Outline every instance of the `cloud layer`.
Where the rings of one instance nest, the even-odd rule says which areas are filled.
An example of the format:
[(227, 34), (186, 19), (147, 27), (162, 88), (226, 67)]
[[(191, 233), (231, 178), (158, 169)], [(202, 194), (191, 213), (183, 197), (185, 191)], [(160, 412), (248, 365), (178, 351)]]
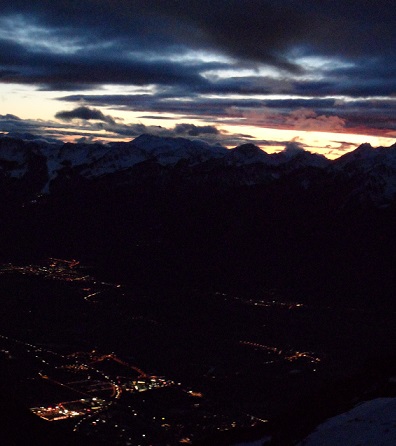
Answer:
[[(0, 14), (0, 84), (22, 84), (43, 92), (58, 92), (59, 108), (56, 118), (64, 123), (81, 122), (100, 131), (122, 130), (121, 124), (115, 120), (116, 110), (139, 112), (143, 122), (147, 116), (164, 120), (178, 117), (179, 123), (173, 129), (183, 135), (213, 137), (218, 136), (217, 123), (244, 124), (282, 129), (349, 132), (396, 137), (396, 48), (395, 13), (390, 1), (344, 0), (303, 1), (231, 0), (90, 0), (79, 2), (68, 0), (41, 0), (31, 1), (15, 0), (2, 6)], [(123, 86), (123, 94), (109, 93), (114, 85)], [(65, 102), (70, 104), (73, 110), (62, 110)]]

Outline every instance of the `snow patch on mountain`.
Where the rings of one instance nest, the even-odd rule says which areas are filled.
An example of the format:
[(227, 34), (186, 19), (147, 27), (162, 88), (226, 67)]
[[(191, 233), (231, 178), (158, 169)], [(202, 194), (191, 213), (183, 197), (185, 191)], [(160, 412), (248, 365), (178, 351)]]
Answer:
[(374, 166), (381, 164), (385, 164), (388, 166), (396, 169), (396, 143), (389, 147), (381, 147), (373, 148), (369, 143), (360, 145), (357, 149), (342, 156), (334, 161), (334, 166), (339, 169), (344, 169), (350, 167), (361, 170), (369, 170)]
[(317, 427), (315, 431), (300, 443), (299, 446), (337, 446), (341, 445), (348, 446), (392, 446), (396, 444), (396, 398), (379, 398), (364, 403), (347, 412), (332, 418)]
[(259, 147), (249, 143), (250, 144), (244, 144), (229, 150), (224, 156), (224, 160), (226, 164), (239, 166), (249, 164), (261, 163), (268, 164), (272, 164), (270, 155), (269, 155), (264, 151), (259, 148)]
[(26, 173), (28, 169), (28, 163), (31, 153), (26, 149), (26, 145), (22, 141), (11, 138), (5, 137), (1, 139), (0, 165), (0, 169), (8, 175), (9, 177), (19, 179), (23, 177)]
[(396, 195), (396, 144), (389, 147), (382, 147), (374, 148), (369, 144), (363, 144), (354, 151), (346, 154), (334, 161), (333, 166), (334, 170), (355, 180), (359, 185), (354, 192), (356, 196), (361, 195), (364, 199), (368, 199), (380, 206), (385, 205), (390, 201), (394, 199)]
[(162, 165), (173, 165), (182, 159), (189, 160), (191, 164), (201, 163), (211, 158), (216, 158), (224, 156), (228, 150), (219, 145), (212, 145), (200, 140), (190, 140), (183, 138), (162, 137), (144, 134), (132, 141), (133, 146), (141, 150), (149, 158), (154, 159)]

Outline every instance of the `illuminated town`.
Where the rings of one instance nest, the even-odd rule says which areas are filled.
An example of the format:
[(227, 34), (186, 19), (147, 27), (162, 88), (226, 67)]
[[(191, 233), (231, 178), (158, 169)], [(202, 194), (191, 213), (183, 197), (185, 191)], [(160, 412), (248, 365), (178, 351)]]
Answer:
[(98, 298), (103, 297), (112, 292), (117, 291), (121, 288), (121, 284), (113, 284), (101, 281), (97, 281), (94, 277), (86, 273), (86, 269), (80, 266), (80, 262), (74, 259), (70, 260), (50, 258), (42, 265), (27, 265), (22, 266), (9, 263), (0, 267), (0, 274), (15, 273), (39, 277), (49, 280), (68, 282), (75, 287), (81, 294), (85, 300), (92, 302), (96, 302)]
[[(206, 397), (202, 391), (156, 374), (146, 372), (133, 362), (124, 359), (118, 354), (97, 349), (73, 351), (57, 343), (28, 341), (4, 334), (0, 336), (1, 357), (21, 375), (18, 385), (31, 412), (47, 422), (62, 423), (72, 431), (92, 437), (97, 436), (116, 445), (137, 445), (192, 444), (194, 440), (219, 432), (249, 427), (268, 422), (254, 415), (221, 410), (219, 406)], [(7, 264), (1, 267), (0, 274), (12, 277), (24, 276), (63, 283), (76, 295), (83, 298), (81, 302), (90, 306), (94, 303), (107, 305), (109, 296), (114, 299), (123, 295), (121, 285), (103, 282), (88, 274), (77, 260), (52, 259), (47, 264), (22, 266)], [(137, 315), (131, 315), (131, 321), (157, 326), (157, 321)], [(207, 379), (212, 379), (216, 376), (211, 371)], [(105, 296), (104, 300), (98, 299)]]
[(49, 422), (69, 422), (73, 431), (106, 438), (114, 444), (162, 444), (162, 441), (170, 441), (166, 444), (191, 443), (191, 439), (205, 431), (233, 429), (238, 426), (249, 426), (258, 422), (251, 417), (245, 416), (233, 419), (217, 413), (201, 392), (188, 389), (163, 377), (149, 375), (137, 367), (129, 364), (114, 354), (101, 354), (95, 351), (87, 352), (76, 352), (66, 355), (35, 345), (0, 335), (1, 344), (8, 348), (1, 351), (29, 366), (30, 373), (36, 368), (36, 375), (29, 373), (24, 380), (29, 382), (29, 387), (32, 394), (36, 393), (33, 388), (37, 387), (39, 394), (34, 400), (36, 404), (29, 409), (32, 413)]
[[(133, 284), (101, 279), (93, 268), (88, 268), (77, 260), (50, 259), (27, 265), (9, 263), (0, 265), (0, 272), (3, 301), (0, 337), (0, 361), (5, 371), (5, 379), (28, 413), (35, 421), (82, 439), (117, 446), (229, 445), (243, 442), (248, 431), (252, 439), (270, 438), (274, 431), (282, 432), (288, 423), (283, 411), (290, 404), (299, 404), (301, 396), (314, 386), (320, 387), (331, 373), (345, 374), (347, 361), (351, 364), (362, 354), (357, 348), (354, 356), (344, 354), (343, 346), (337, 345), (337, 336), (326, 328), (342, 318), (345, 337), (355, 321), (366, 321), (366, 313), (358, 307), (343, 308), (316, 306), (310, 301), (293, 301), (272, 288), (255, 294), (213, 290), (205, 291), (195, 289), (152, 292), (140, 291)], [(275, 420), (285, 420), (278, 427)], [(364, 348), (372, 345), (367, 341)]]

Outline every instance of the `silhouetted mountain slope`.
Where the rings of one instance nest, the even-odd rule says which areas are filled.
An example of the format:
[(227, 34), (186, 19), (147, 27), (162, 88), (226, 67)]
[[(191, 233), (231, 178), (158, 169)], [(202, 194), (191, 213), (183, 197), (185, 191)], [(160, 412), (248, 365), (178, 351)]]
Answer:
[[(322, 156), (297, 148), (287, 148), (282, 152), (269, 155), (252, 144), (247, 144), (228, 150), (218, 145), (210, 145), (198, 140), (192, 141), (181, 138), (163, 138), (150, 135), (143, 135), (128, 143), (92, 144), (48, 143), (37, 140), (23, 140), (4, 136), (0, 138), (0, 179), (4, 194), (21, 199), (34, 199), (37, 194), (78, 188), (87, 182), (105, 181), (113, 186), (123, 184), (145, 186), (148, 181), (158, 184), (186, 181), (189, 187), (194, 184), (225, 188), (248, 185), (266, 184), (290, 177), (294, 180), (297, 172), (301, 187), (306, 189), (317, 186), (323, 188), (331, 177), (332, 184), (345, 186), (342, 205), (348, 205), (350, 200), (387, 207), (394, 199), (396, 190), (396, 145), (388, 148), (381, 147), (375, 149), (366, 144), (332, 162)], [(313, 177), (312, 171), (321, 172)]]

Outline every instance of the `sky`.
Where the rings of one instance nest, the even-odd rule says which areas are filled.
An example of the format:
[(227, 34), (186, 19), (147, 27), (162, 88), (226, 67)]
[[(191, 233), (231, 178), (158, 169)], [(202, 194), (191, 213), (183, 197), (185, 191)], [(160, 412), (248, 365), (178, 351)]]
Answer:
[(252, 141), (268, 152), (278, 151), (291, 141), (312, 152), (335, 158), (366, 142), (376, 146), (390, 146), (396, 142), (396, 11), (391, 0), (57, 0), (14, 0), (2, 5), (0, 13), (0, 132), (14, 134), (31, 133), (43, 139), (87, 142), (119, 140), (128, 141), (143, 133), (199, 139), (231, 147)]

